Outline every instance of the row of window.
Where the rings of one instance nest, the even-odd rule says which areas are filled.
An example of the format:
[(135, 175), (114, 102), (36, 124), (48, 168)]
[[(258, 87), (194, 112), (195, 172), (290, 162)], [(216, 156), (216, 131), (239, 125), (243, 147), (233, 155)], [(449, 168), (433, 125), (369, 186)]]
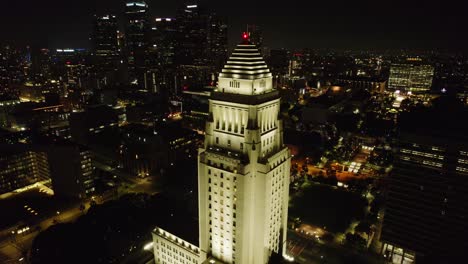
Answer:
[(233, 88), (240, 88), (240, 82), (234, 80), (229, 82), (229, 86)]
[[(181, 264), (198, 263), (198, 260), (190, 255), (189, 254), (185, 254), (183, 251), (179, 251), (179, 248), (176, 246), (172, 246), (169, 244), (163, 243), (163, 241), (159, 241), (157, 240), (155, 241), (156, 247), (156, 251), (160, 254), (162, 259), (162, 263), (176, 263)], [(159, 258), (158, 257), (159, 263), (161, 263), (161, 259)], [(158, 244), (160, 243), (161, 245)]]

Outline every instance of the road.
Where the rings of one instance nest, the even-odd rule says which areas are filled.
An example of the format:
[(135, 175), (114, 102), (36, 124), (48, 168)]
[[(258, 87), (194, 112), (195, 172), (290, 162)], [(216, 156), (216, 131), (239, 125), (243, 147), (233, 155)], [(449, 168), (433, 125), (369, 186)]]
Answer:
[[(80, 202), (79, 202), (72, 206), (67, 210), (63, 210), (47, 217), (36, 224), (30, 227), (30, 231), (26, 234), (12, 234), (10, 229), (0, 231), (0, 263), (4, 264), (11, 263), (25, 263), (25, 258), (27, 257), (27, 253), (31, 247), (34, 239), (39, 233), (39, 232), (48, 228), (56, 222), (62, 223), (67, 222), (73, 222), (89, 208), (91, 200), (93, 200), (98, 203), (103, 203), (112, 197), (105, 198), (99, 194), (94, 197), (83, 201), (81, 203), (85, 205), (85, 210), (79, 210)], [(153, 177), (141, 178), (137, 178), (133, 175), (119, 170), (102, 163), (94, 162), (93, 165), (100, 169), (110, 172), (118, 177), (124, 184), (124, 193), (139, 192), (154, 194), (158, 192), (155, 186), (155, 181)]]
[(33, 226), (30, 227), (30, 231), (25, 234), (11, 234), (5, 235), (0, 238), (0, 263), (24, 263), (24, 261), (20, 261), (21, 258), (25, 258), (32, 245), (34, 239), (39, 233), (39, 232), (48, 228), (57, 222), (61, 223), (74, 221), (86, 211), (89, 207), (90, 199), (83, 202), (85, 206), (85, 210), (81, 211), (79, 208), (79, 203), (67, 210), (58, 212), (54, 215), (51, 215)]
[(98, 161), (93, 161), (93, 165), (97, 168), (110, 173), (115, 176), (125, 184), (121, 184), (125, 187), (124, 193), (137, 193), (141, 192), (145, 193), (152, 194), (158, 193), (158, 189), (155, 185), (155, 181), (154, 177), (149, 177), (143, 178), (137, 177), (134, 175), (121, 170), (110, 166)]
[(351, 263), (374, 264), (383, 264), (384, 260), (378, 259), (363, 252), (357, 252), (349, 248), (344, 247), (333, 242), (325, 243), (322, 241), (311, 236), (306, 236), (291, 230), (288, 230), (288, 239), (287, 254), (294, 257), (295, 262), (302, 264), (337, 263)]

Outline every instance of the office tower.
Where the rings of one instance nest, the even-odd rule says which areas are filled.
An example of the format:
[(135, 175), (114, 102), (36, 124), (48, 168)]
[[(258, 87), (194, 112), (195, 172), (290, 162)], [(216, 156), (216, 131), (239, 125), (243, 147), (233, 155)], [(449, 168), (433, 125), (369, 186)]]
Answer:
[(71, 113), (69, 117), (70, 130), (72, 138), (74, 141), (84, 145), (88, 144), (89, 139), (95, 134), (100, 133), (105, 129), (109, 129), (113, 127), (117, 127), (119, 119), (118, 113), (115, 109), (110, 107), (106, 105), (96, 105), (94, 106), (87, 106), (84, 111), (79, 111)]
[(215, 14), (210, 14), (209, 18), (208, 27), (208, 36), (209, 54), (209, 58), (210, 62), (218, 72), (222, 67), (225, 63), (227, 58), (227, 34), (228, 28), (226, 18), (219, 16)]
[(88, 197), (94, 192), (95, 188), (93, 173), (92, 175), (93, 169), (91, 162), (91, 154), (89, 150), (83, 146), (66, 141), (60, 142), (55, 141), (52, 145), (49, 145), (50, 150), (48, 155), (50, 167), (50, 171), (52, 180), (52, 185), (55, 195), (62, 196), (80, 198)]
[(215, 77), (219, 71), (226, 57), (225, 53), (227, 40), (227, 28), (225, 19), (207, 11), (196, 4), (189, 4), (184, 6), (178, 11), (177, 18), (179, 29), (176, 51), (177, 77), (174, 94), (178, 94), (182, 90), (202, 89), (206, 86), (213, 86), (215, 83)]
[(174, 66), (174, 60), (176, 44), (177, 30), (176, 18), (157, 18), (152, 22), (151, 29), (149, 42), (150, 40), (149, 50), (153, 55), (154, 62), (150, 63), (151, 66), (161, 67), (165, 68)]
[(247, 30), (249, 38), (250, 38), (250, 42), (255, 45), (259, 46), (259, 48), (262, 48), (263, 46), (263, 32), (260, 26), (253, 24), (248, 24), (247, 26)]
[(31, 50), (31, 74), (34, 79), (45, 80), (46, 80), (51, 77), (51, 57), (50, 50), (45, 48), (41, 48), (33, 46)]
[(32, 151), (24, 146), (0, 145), (0, 194), (11, 192), (36, 183), (49, 180), (49, 171), (46, 153)]
[(173, 122), (157, 128), (153, 128), (145, 125), (137, 124), (133, 124), (123, 127), (123, 135), (120, 147), (120, 152), (123, 168), (135, 175), (139, 177), (145, 177), (152, 175), (159, 174), (162, 170), (167, 169), (168, 165), (176, 161), (185, 155), (189, 150), (194, 148), (195, 136), (195, 132), (182, 128), (178, 122)]
[(52, 55), (52, 68), (53, 74), (63, 81), (68, 88), (75, 89), (75, 88), (79, 90), (83, 88), (85, 79), (87, 78), (89, 73), (88, 68), (88, 63), (87, 59), (89, 54), (87, 50), (80, 48), (76, 49), (70, 48), (65, 48), (61, 49), (57, 49)]
[(208, 47), (207, 38), (208, 28), (207, 30), (208, 20), (208, 15), (196, 4), (188, 4), (178, 10), (177, 19), (179, 27), (179, 35), (176, 58), (177, 65), (206, 65), (207, 61), (207, 53)]
[[(206, 124), (206, 134), (204, 147), (199, 150), (198, 163), (199, 223), (199, 247), (175, 235), (176, 231), (168, 230), (158, 226), (153, 232), (155, 259), (156, 263), (184, 263), (185, 259), (178, 258), (180, 251), (193, 259), (198, 256), (198, 263), (235, 263), (252, 264), (267, 263), (273, 252), (285, 254), (286, 245), (290, 166), (290, 156), (288, 148), (283, 144), (283, 132), (282, 121), (278, 118), (280, 101), (279, 92), (272, 87), (272, 76), (257, 47), (249, 43), (247, 33), (243, 42), (237, 46), (219, 76), (219, 82), (217, 90), (213, 92), (209, 101), (209, 120)], [(169, 245), (175, 254), (167, 254), (166, 249)]]
[(126, 45), (126, 53), (130, 82), (134, 84), (142, 86), (142, 84), (145, 62), (145, 54), (147, 49), (148, 41), (148, 6), (145, 0), (128, 0), (126, 3), (125, 13), (126, 17), (126, 27), (125, 31)]
[(120, 63), (118, 42), (117, 41), (117, 34), (118, 28), (116, 16), (108, 14), (100, 16), (95, 15), (94, 19), (92, 39), (94, 63), (98, 80), (98, 89), (102, 86), (110, 84), (116, 81), (118, 68)]
[(149, 40), (148, 55), (146, 58), (147, 71), (145, 72), (144, 81), (145, 90), (160, 94), (164, 96), (168, 95), (168, 90), (174, 86), (174, 75), (176, 66), (175, 63), (175, 53), (178, 33), (177, 22), (174, 18), (156, 18), (152, 23), (149, 35)]
[[(382, 247), (382, 254), (394, 263), (457, 263), (464, 254), (464, 250), (468, 247), (467, 237), (468, 233), (468, 212), (466, 202), (468, 198), (468, 150), (466, 134), (466, 130), (456, 116), (449, 117), (438, 108), (423, 115), (413, 116), (407, 121), (411, 129), (402, 130), (398, 142), (393, 170), (389, 178), (386, 206), (381, 237)], [(462, 112), (454, 111), (452, 107), (451, 113), (457, 116), (466, 116), (466, 111)]]
[(428, 64), (424, 64), (420, 58), (409, 58), (403, 63), (396, 63), (391, 65), (388, 86), (389, 89), (395, 91), (397, 90), (417, 93), (421, 93), (429, 91), (432, 85), (433, 78), (434, 72), (434, 67)]
[(0, 194), (12, 191), (35, 184), (52, 182), (52, 187), (55, 195), (79, 198), (83, 198), (94, 192), (94, 180), (92, 173), (91, 156), (89, 150), (80, 145), (65, 141), (60, 140), (57, 138), (53, 141), (42, 138), (32, 144), (18, 144), (0, 145)]
[(274, 75), (283, 75), (287, 74), (288, 70), (289, 62), (289, 53), (287, 50), (283, 49), (275, 49), (270, 51), (269, 64)]
[[(227, 55), (227, 27), (226, 18), (210, 12), (202, 8), (196, 4), (188, 4), (179, 10), (177, 17), (179, 28), (179, 36), (177, 50), (177, 64), (182, 65), (208, 65), (212, 63), (224, 63), (223, 61), (219, 61), (212, 56), (217, 56), (224, 60)], [(219, 64), (218, 69), (223, 65)]]

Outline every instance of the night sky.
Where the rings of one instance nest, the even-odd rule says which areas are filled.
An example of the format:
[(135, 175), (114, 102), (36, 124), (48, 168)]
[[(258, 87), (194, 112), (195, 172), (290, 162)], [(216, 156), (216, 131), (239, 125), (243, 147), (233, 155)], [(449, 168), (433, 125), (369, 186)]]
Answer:
[[(231, 44), (235, 42), (247, 23), (254, 23), (263, 26), (266, 45), (275, 48), (281, 47), (290, 48), (310, 47), (316, 48), (363, 49), (429, 49), (434, 48), (468, 52), (468, 24), (466, 16), (468, 4), (461, 0), (428, 1), (414, 0), (373, 1), (363, 0), (348, 1), (328, 0), (288, 1), (242, 0), (231, 1), (221, 0), (206, 0), (201, 2), (217, 13), (228, 17)], [(18, 42), (22, 44), (36, 44), (53, 48), (58, 47), (89, 47), (88, 39), (91, 31), (92, 14), (97, 13), (112, 12), (119, 15), (123, 10), (123, 0), (18, 0), (14, 1), (3, 1), (0, 11), (0, 42)], [(153, 16), (175, 16), (176, 8), (184, 1), (178, 0), (147, 0)]]

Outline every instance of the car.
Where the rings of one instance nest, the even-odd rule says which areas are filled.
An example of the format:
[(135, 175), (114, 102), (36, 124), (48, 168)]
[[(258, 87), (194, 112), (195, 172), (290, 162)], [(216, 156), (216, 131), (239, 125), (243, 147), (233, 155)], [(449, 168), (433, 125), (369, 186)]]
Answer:
[(18, 226), (18, 227), (14, 233), (19, 234), (25, 234), (30, 231), (30, 227), (28, 225), (24, 225), (25, 224)]

